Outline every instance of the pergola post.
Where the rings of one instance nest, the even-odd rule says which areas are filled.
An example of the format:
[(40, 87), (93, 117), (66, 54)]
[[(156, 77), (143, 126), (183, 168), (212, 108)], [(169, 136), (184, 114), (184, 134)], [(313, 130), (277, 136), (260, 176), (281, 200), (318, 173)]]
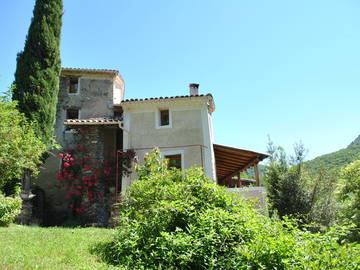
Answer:
[(255, 164), (253, 168), (254, 168), (255, 178), (256, 182), (256, 186), (260, 186), (260, 180), (259, 173), (259, 169), (257, 164)]
[(241, 187), (242, 186), (241, 181), (241, 173), (239, 170), (238, 174), (237, 187)]

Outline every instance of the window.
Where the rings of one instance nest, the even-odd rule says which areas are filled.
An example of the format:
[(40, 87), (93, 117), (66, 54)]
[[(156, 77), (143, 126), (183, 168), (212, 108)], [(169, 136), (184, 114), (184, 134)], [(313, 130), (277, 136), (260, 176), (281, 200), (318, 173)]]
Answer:
[[(66, 119), (79, 119), (79, 110), (77, 109), (67, 109), (66, 112)], [(67, 124), (65, 127), (65, 131), (71, 131), (71, 129)]]
[(69, 93), (72, 94), (76, 94), (78, 91), (79, 78), (75, 77), (71, 77), (69, 81)]
[(168, 167), (171, 168), (182, 169), (181, 158), (181, 154), (176, 154), (174, 155), (164, 155), (165, 159), (168, 159)]
[(160, 110), (160, 126), (168, 126), (170, 123), (169, 110)]
[(166, 128), (164, 129), (171, 128), (172, 128), (172, 111), (168, 108), (158, 108), (155, 112), (155, 128), (157, 129), (161, 129)]
[(66, 119), (79, 119), (79, 110), (77, 109), (67, 109), (66, 114)]

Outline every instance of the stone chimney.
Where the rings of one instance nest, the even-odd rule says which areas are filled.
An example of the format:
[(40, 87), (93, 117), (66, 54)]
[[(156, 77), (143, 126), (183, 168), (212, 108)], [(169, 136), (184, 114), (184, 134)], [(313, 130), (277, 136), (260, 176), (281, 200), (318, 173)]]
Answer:
[(192, 84), (189, 84), (189, 87), (190, 93), (188, 94), (193, 95), (199, 95), (199, 84), (194, 83), (190, 83)]

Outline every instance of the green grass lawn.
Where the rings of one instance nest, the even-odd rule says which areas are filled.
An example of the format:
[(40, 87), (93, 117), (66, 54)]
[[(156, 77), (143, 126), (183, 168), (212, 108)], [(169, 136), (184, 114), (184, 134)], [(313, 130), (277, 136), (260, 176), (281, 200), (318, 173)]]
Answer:
[(95, 255), (90, 253), (90, 249), (94, 243), (108, 239), (114, 231), (110, 229), (90, 228), (61, 228), (57, 227), (45, 228), (13, 225), (9, 227), (0, 227), (0, 269), (3, 270), (17, 269), (21, 270), (34, 269), (90, 269), (118, 269), (102, 263)]

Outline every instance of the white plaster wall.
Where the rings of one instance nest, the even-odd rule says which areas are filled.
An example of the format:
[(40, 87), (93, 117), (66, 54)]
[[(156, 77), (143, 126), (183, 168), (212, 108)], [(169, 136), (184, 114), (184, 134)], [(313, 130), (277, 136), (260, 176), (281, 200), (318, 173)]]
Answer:
[(172, 124), (170, 128), (156, 128), (156, 117), (157, 111), (143, 112), (135, 112), (129, 113), (130, 131), (129, 146), (132, 148), (142, 148), (158, 146), (179, 146), (193, 144), (203, 144), (201, 120), (201, 113), (200, 109), (195, 109), (191, 110), (177, 110), (171, 111)]
[[(159, 147), (161, 152), (166, 152), (165, 154), (180, 152), (183, 154), (183, 169), (199, 166), (202, 166), (209, 177), (215, 179), (215, 168), (212, 144), (211, 123), (209, 119), (207, 104), (204, 100), (195, 100), (193, 101), (181, 102), (177, 103), (173, 101), (166, 101), (159, 103), (132, 105), (131, 106), (123, 105), (124, 115), (124, 149), (134, 149), (137, 155), (139, 164), (143, 164), (144, 155), (149, 152), (155, 147)], [(171, 123), (169, 128), (163, 127), (159, 128), (156, 121), (159, 109), (168, 109), (170, 110)], [(129, 177), (123, 179), (123, 191), (136, 177), (135, 173)]]

